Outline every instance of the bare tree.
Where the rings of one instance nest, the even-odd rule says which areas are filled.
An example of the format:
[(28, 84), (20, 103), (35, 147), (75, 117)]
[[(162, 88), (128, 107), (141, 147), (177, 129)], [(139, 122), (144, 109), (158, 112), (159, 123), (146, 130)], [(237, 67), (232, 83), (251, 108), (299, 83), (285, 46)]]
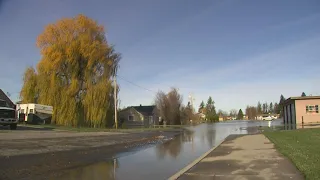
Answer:
[(239, 112), (235, 109), (231, 109), (230, 112), (230, 116), (232, 117), (236, 117), (238, 113)]
[(247, 116), (249, 117), (247, 118), (251, 120), (256, 118), (257, 114), (257, 108), (253, 106), (247, 106), (245, 111)]
[(168, 118), (168, 112), (170, 107), (169, 106), (168, 100), (166, 95), (163, 91), (159, 91), (156, 95), (155, 102), (156, 106), (159, 111), (162, 121), (166, 121)]
[(160, 115), (164, 121), (166, 121), (167, 124), (181, 124), (181, 119), (182, 99), (182, 94), (181, 96), (176, 88), (172, 88), (167, 94), (162, 91), (160, 91), (156, 94), (155, 103), (160, 113)]
[(179, 94), (177, 89), (176, 88), (172, 88), (170, 92), (169, 92), (167, 96), (168, 98), (170, 110), (169, 116), (170, 124), (181, 124), (180, 114), (180, 110), (182, 103), (182, 96)]
[(185, 106), (182, 105), (181, 109), (180, 107), (180, 118), (181, 124), (188, 124), (190, 121), (191, 119), (193, 122), (197, 122), (200, 121), (200, 117), (197, 117), (194, 113), (191, 107), (190, 109), (190, 106)]

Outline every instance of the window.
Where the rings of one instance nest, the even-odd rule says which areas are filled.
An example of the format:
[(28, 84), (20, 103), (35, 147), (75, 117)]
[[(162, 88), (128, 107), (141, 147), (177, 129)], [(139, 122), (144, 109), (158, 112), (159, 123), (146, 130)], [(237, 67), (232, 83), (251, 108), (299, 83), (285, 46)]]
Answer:
[(0, 100), (0, 107), (7, 107), (7, 105), (6, 101), (2, 100)]
[(149, 116), (149, 124), (153, 124), (153, 116)]
[(130, 115), (128, 117), (128, 121), (134, 121), (134, 116)]
[(306, 113), (319, 113), (319, 109), (318, 105), (307, 105), (306, 108)]
[(33, 109), (30, 109), (30, 113), (33, 113)]

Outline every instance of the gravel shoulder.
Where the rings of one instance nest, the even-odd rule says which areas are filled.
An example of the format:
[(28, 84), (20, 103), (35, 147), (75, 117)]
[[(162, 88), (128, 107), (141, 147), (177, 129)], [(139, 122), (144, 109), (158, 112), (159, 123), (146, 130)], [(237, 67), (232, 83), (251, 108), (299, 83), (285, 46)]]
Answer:
[(112, 158), (123, 152), (133, 151), (147, 145), (159, 143), (171, 138), (176, 135), (180, 134), (182, 130), (168, 130), (164, 131), (137, 132), (133, 133), (105, 132), (86, 132), (82, 133), (76, 132), (37, 131), (0, 133), (0, 179), (47, 179), (48, 177), (57, 178), (66, 171), (71, 168), (82, 166)]

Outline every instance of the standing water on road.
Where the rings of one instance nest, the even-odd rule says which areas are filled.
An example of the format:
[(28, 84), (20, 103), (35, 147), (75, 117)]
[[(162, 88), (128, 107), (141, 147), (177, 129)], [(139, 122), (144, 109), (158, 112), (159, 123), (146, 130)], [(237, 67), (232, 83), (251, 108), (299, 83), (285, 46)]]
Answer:
[(129, 179), (167, 179), (181, 169), (212, 148), (222, 142), (225, 138), (231, 134), (249, 134), (256, 133), (259, 129), (254, 127), (271, 125), (276, 126), (281, 125), (281, 120), (275, 120), (271, 123), (260, 121), (236, 121), (238, 120), (211, 124), (201, 124), (197, 126), (187, 127), (191, 131), (186, 131), (182, 134), (164, 143), (155, 145), (129, 154), (121, 154), (115, 159), (111, 159), (108, 161), (98, 163), (71, 170), (60, 178), (59, 179)]

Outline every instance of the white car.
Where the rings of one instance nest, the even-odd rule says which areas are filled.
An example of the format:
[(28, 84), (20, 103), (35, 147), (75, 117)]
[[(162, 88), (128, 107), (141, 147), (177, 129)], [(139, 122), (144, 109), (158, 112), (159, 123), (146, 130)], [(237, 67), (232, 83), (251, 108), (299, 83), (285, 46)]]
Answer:
[(268, 121), (272, 121), (274, 119), (270, 116), (264, 116), (263, 115), (262, 120)]

